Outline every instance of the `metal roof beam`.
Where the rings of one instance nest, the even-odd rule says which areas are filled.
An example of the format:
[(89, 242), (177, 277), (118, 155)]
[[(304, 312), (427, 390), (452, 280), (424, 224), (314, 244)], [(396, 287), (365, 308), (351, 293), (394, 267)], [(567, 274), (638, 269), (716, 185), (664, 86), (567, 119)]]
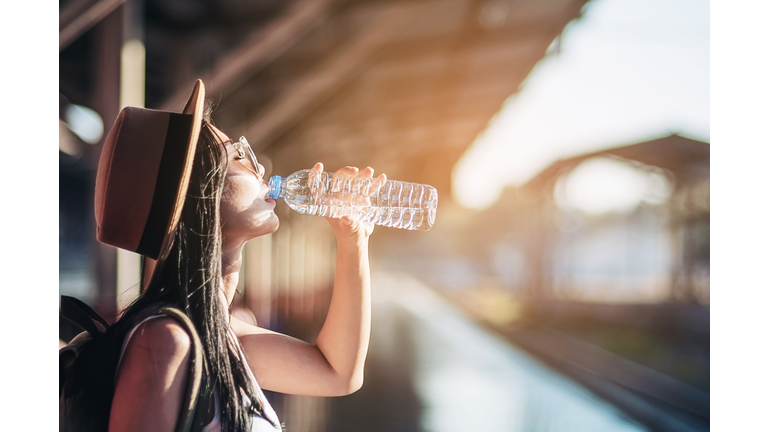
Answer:
[[(335, 7), (339, 6), (344, 0), (298, 0), (281, 16), (265, 27), (256, 31), (235, 49), (221, 58), (211, 70), (201, 76), (207, 87), (207, 93), (223, 97), (227, 95), (265, 66), (289, 49), (305, 35), (324, 21)], [(177, 91), (162, 104), (160, 109), (173, 110), (184, 104), (188, 97), (189, 90), (195, 82), (191, 81), (178, 87)]]
[[(80, 14), (69, 23), (62, 28), (59, 33), (59, 52), (63, 50), (85, 32), (91, 28), (124, 3), (127, 0), (99, 0), (85, 11), (84, 13)], [(74, 8), (79, 8), (83, 5), (79, 2), (73, 2), (69, 7), (60, 12), (60, 16), (64, 16), (75, 15)]]
[(269, 106), (262, 110), (265, 114), (248, 125), (246, 134), (251, 142), (262, 152), (267, 147), (282, 133), (302, 117), (308, 111), (324, 100), (365, 66), (393, 39), (401, 34), (404, 28), (421, 16), (421, 12), (427, 8), (424, 4), (407, 4), (399, 3), (388, 7), (378, 13), (379, 17), (364, 33), (345, 46), (338, 49), (336, 53), (318, 68), (292, 83), (289, 91), (281, 93)]

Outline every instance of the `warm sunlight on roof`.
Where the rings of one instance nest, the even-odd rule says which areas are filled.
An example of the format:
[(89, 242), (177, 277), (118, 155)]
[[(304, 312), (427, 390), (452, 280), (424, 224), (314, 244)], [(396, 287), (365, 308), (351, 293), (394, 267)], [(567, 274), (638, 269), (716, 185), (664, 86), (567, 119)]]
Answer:
[(454, 196), (463, 206), (480, 209), (492, 205), (505, 185), (520, 185), (556, 160), (601, 149), (639, 142), (653, 137), (676, 133), (707, 141), (709, 137), (709, 3), (690, 0), (594, 0), (588, 4), (583, 17), (565, 29), (559, 51), (542, 60), (524, 82), (522, 90), (509, 100), (453, 169)]

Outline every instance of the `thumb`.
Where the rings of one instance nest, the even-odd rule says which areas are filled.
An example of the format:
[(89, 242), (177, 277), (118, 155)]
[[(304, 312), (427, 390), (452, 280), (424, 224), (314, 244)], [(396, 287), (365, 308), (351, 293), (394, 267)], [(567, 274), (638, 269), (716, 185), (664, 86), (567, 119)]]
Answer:
[(354, 229), (357, 221), (356, 220), (353, 216), (349, 215), (344, 215), (346, 216), (342, 216), (341, 221), (342, 225), (346, 228), (349, 229)]

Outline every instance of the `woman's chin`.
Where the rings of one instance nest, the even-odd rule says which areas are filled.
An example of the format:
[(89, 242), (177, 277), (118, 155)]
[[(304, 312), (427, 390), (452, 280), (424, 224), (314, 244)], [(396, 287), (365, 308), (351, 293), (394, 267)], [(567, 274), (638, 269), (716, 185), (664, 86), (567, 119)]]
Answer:
[(280, 223), (278, 217), (273, 213), (268, 220), (264, 221), (260, 226), (256, 237), (258, 237), (274, 233), (278, 230)]
[(269, 233), (270, 234), (275, 232), (278, 230), (280, 223), (279, 219), (276, 214), (274, 217), (274, 222), (273, 227)]

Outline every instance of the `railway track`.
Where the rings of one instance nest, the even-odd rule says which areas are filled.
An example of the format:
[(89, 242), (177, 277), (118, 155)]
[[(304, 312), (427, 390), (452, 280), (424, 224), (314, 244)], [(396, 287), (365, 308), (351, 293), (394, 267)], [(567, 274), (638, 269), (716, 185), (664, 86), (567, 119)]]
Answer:
[(503, 331), (503, 335), (510, 341), (553, 368), (579, 383), (598, 396), (611, 403), (639, 423), (654, 431), (665, 432), (694, 432), (710, 430), (710, 400), (709, 393), (614, 354), (562, 332), (544, 327), (529, 327)]

